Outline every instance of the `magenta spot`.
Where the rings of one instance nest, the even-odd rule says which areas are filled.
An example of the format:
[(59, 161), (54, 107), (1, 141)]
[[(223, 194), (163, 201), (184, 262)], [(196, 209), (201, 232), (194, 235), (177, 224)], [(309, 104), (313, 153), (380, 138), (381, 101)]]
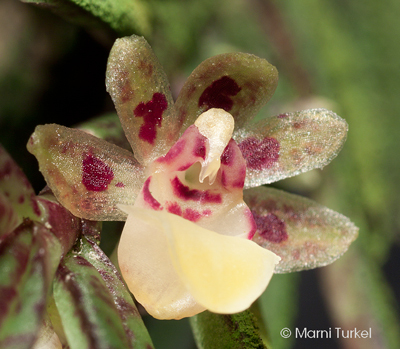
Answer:
[(25, 199), (24, 195), (20, 195), (18, 199), (18, 202), (19, 204), (23, 204), (25, 200)]
[(233, 188), (243, 188), (244, 186), (245, 180), (245, 176), (241, 176), (238, 180), (233, 182), (231, 185)]
[(11, 161), (7, 161), (0, 170), (0, 179), (8, 178), (11, 174), (13, 165)]
[(253, 216), (261, 237), (269, 241), (276, 243), (280, 243), (288, 239), (288, 235), (286, 229), (286, 223), (275, 215), (276, 214), (269, 213), (265, 216), (260, 216), (253, 212)]
[(128, 73), (123, 74), (126, 79), (127, 79), (123, 84), (120, 91), (120, 97), (121, 103), (125, 103), (129, 101), (133, 98), (134, 94), (134, 91), (133, 91), (129, 80)]
[(166, 203), (167, 211), (170, 213), (180, 216), (182, 216), (182, 210), (180, 206), (177, 202), (168, 202)]
[(232, 165), (234, 161), (234, 150), (232, 146), (232, 139), (225, 148), (221, 156), (221, 164), (228, 166)]
[(184, 212), (183, 213), (183, 218), (184, 218), (193, 222), (197, 222), (201, 217), (201, 215), (199, 212), (195, 210), (190, 208), (186, 208)]
[(149, 188), (150, 183), (151, 179), (151, 175), (145, 182), (142, 189), (144, 201), (149, 204), (152, 209), (157, 210), (162, 210), (162, 206), (161, 205), (152, 195)]
[(186, 186), (180, 181), (178, 177), (175, 177), (171, 182), (173, 189), (174, 194), (185, 201), (190, 200), (202, 202), (207, 203), (221, 203), (222, 199), (220, 194), (213, 194), (208, 190), (202, 191), (195, 189), (191, 189), (187, 186)]
[(204, 161), (206, 154), (206, 137), (202, 136), (204, 135), (199, 134), (198, 138), (196, 139), (196, 143), (194, 148), (193, 150), (193, 154), (195, 157), (199, 157), (203, 159)]
[(115, 184), (116, 187), (123, 188), (125, 187), (125, 184), (121, 182), (119, 182)]
[(139, 131), (139, 138), (153, 145), (156, 138), (157, 133), (156, 126), (161, 127), (162, 120), (162, 116), (163, 112), (167, 109), (168, 105), (166, 98), (163, 94), (159, 93), (154, 93), (152, 98), (153, 99), (146, 103), (142, 102), (135, 108), (134, 113), (135, 117), (143, 117), (143, 123)]
[(7, 191), (5, 191), (4, 194), (6, 197), (10, 197), (10, 193)]
[(221, 184), (225, 187), (227, 187), (228, 182), (227, 184), (226, 174), (225, 171), (222, 170), (221, 175)]
[(257, 230), (257, 226), (255, 220), (255, 219), (250, 209), (247, 208), (245, 212), (245, 214), (247, 218), (249, 221), (251, 228), (248, 234), (247, 238), (250, 240), (253, 238)]
[(184, 149), (186, 144), (186, 140), (180, 138), (168, 152), (167, 154), (157, 159), (157, 162), (164, 163), (170, 163), (176, 159), (182, 152)]
[(191, 161), (190, 163), (186, 163), (188, 164), (182, 166), (178, 168), (178, 171), (185, 171), (190, 168), (193, 164)]
[(278, 161), (279, 157), (280, 144), (275, 138), (271, 137), (266, 137), (262, 140), (257, 140), (254, 136), (246, 139), (238, 145), (246, 162), (248, 168), (257, 170), (261, 170), (265, 168), (271, 168), (274, 163)]
[(226, 111), (230, 111), (233, 106), (233, 102), (231, 97), (237, 95), (241, 90), (241, 89), (235, 80), (227, 76), (224, 76), (219, 79), (215, 81), (209, 86), (205, 89), (201, 96), (200, 96), (198, 105), (201, 107), (204, 105), (209, 109), (214, 108), (221, 108)]
[(68, 143), (63, 144), (63, 146), (61, 150), (61, 153), (65, 154), (66, 153), (70, 151), (74, 151), (73, 150), (75, 146), (74, 143), (71, 141), (66, 142)]
[(40, 210), (38, 202), (36, 196), (32, 193), (30, 198), (31, 204), (32, 207), (34, 212), (37, 216), (41, 216), (41, 210)]
[(112, 169), (100, 159), (90, 154), (86, 154), (82, 162), (82, 184), (90, 191), (102, 191), (106, 190), (113, 179), (114, 175)]
[(293, 123), (293, 127), (296, 129), (299, 129), (305, 126), (306, 122), (303, 120), (296, 122)]
[(207, 217), (211, 215), (212, 213), (213, 212), (209, 209), (204, 210), (202, 211), (202, 215)]
[(282, 114), (280, 114), (276, 117), (279, 118), (280, 118), (280, 119), (288, 117), (288, 114), (284, 113)]

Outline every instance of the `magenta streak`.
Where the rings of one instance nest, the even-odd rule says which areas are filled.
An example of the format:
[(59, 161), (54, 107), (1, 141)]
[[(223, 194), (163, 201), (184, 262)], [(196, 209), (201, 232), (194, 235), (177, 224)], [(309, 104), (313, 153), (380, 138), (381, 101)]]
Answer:
[(201, 203), (222, 203), (222, 199), (220, 194), (216, 194), (212, 193), (208, 190), (202, 191), (195, 189), (191, 189), (187, 186), (186, 186), (180, 181), (178, 177), (175, 177), (171, 182), (173, 189), (174, 194), (178, 197), (186, 201), (189, 200), (198, 201)]
[(143, 194), (143, 198), (146, 203), (150, 205), (150, 207), (154, 210), (162, 210), (162, 206), (161, 205), (152, 195), (149, 188), (150, 183), (151, 179), (151, 175), (150, 177), (148, 177), (143, 186), (142, 192)]

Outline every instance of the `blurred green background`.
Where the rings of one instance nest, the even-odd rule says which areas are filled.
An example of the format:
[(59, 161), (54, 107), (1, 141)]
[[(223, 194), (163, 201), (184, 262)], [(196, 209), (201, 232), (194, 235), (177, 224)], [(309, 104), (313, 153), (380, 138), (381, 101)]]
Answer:
[[(95, 8), (86, 7), (96, 16), (90, 16), (78, 6), (54, 8), (58, 14), (51, 12), (50, 0), (38, 7), (15, 0), (0, 0), (0, 141), (24, 170), (38, 192), (45, 184), (39, 172), (35, 158), (26, 151), (25, 144), (37, 124), (54, 123), (70, 126), (113, 110), (113, 105), (105, 90), (105, 72), (108, 53), (116, 37), (132, 33), (144, 35), (153, 48), (169, 76), (173, 93), (177, 95), (187, 76), (202, 60), (219, 53), (239, 51), (252, 53), (265, 58), (278, 68), (281, 78), (275, 95), (258, 117), (294, 110), (323, 107), (333, 110), (348, 121), (350, 130), (344, 149), (328, 167), (277, 183), (277, 187), (309, 197), (349, 217), (360, 229), (359, 238), (342, 258), (330, 266), (311, 271), (275, 276), (259, 303), (262, 316), (267, 324), (272, 346), (278, 348), (400, 348), (399, 306), (400, 302), (400, 160), (400, 24), (400, 1), (288, 0), (189, 0), (115, 0), (111, 10), (125, 14), (118, 20), (95, 13)], [(195, 348), (188, 321), (158, 321), (146, 318), (156, 348)], [(372, 339), (282, 339), (279, 333), (283, 327), (317, 329), (372, 329)], [(106, 226), (104, 248), (110, 250), (106, 240), (115, 241), (114, 226)], [(67, 0), (56, 4), (69, 4)]]

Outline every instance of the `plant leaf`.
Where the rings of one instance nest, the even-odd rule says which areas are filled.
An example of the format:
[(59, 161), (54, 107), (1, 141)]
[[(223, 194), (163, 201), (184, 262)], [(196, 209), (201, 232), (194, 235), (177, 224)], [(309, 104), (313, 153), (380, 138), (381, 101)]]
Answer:
[(341, 149), (346, 139), (348, 126), (345, 121), (334, 113), (325, 109), (311, 109), (292, 113), (282, 114), (264, 119), (256, 123), (246, 126), (235, 134), (234, 137), (247, 163), (245, 188), (248, 188), (270, 183), (308, 171), (315, 168), (322, 168), (335, 158)]
[(261, 338), (257, 324), (257, 320), (254, 315), (249, 309), (240, 313), (229, 315), (224, 315), (216, 314), (206, 311), (190, 318), (190, 323), (192, 327), (196, 343), (199, 349), (218, 349), (222, 348), (237, 349), (244, 349), (255, 348), (259, 349), (266, 348)]
[(92, 29), (106, 29), (104, 23), (121, 35), (129, 35), (133, 33), (138, 32), (145, 34), (149, 34), (150, 26), (148, 13), (146, 5), (140, 0), (108, 0), (104, 1), (78, 0), (22, 0), (23, 2), (33, 4), (50, 9), (55, 13), (68, 20), (76, 24)]
[(106, 81), (107, 90), (110, 94), (113, 100), (127, 138), (131, 145), (137, 160), (144, 165), (165, 154), (178, 138), (178, 133), (182, 123), (175, 116), (174, 104), (167, 77), (151, 48), (144, 38), (133, 35), (134, 36), (117, 39), (110, 53), (107, 66)]
[(358, 234), (358, 228), (346, 217), (311, 200), (276, 189), (263, 187), (244, 190), (244, 199), (252, 212), (257, 226), (257, 230), (253, 240), (261, 246), (270, 250), (281, 257), (281, 261), (275, 268), (275, 273), (282, 273), (314, 268), (330, 264), (342, 255), (356, 238)]
[(40, 169), (57, 199), (69, 210), (75, 215), (82, 218), (98, 221), (111, 220), (124, 220), (126, 215), (115, 206), (122, 203), (132, 204), (144, 181), (142, 177), (142, 168), (130, 152), (79, 130), (67, 128), (59, 125), (52, 124), (48, 125), (38, 126), (28, 142), (28, 150), (37, 157)]
[(30, 348), (36, 337), (42, 323), (42, 319), (46, 309), (46, 302), (55, 271), (61, 256), (61, 247), (58, 241), (42, 224), (26, 219), (19, 227), (5, 237), (0, 243), (0, 296), (0, 347)]
[(9, 232), (16, 228), (23, 220), (23, 218), (27, 218), (38, 219), (42, 214), (42, 213), (36, 201), (35, 194), (31, 185), (25, 175), (4, 148), (0, 144), (0, 236)]
[(109, 291), (112, 296), (117, 309), (122, 321), (125, 332), (133, 348), (145, 348), (149, 349), (153, 347), (150, 337), (137, 309), (129, 292), (123, 281), (121, 276), (115, 267), (97, 244), (88, 239), (83, 238), (82, 240), (80, 254), (95, 267), (102, 277)]
[(236, 130), (252, 119), (263, 105), (267, 103), (275, 91), (278, 81), (278, 73), (275, 67), (270, 64), (265, 60), (250, 54), (242, 53), (228, 53), (211, 57), (200, 64), (191, 74), (182, 88), (176, 102), (179, 120), (184, 120), (183, 131), (195, 121), (200, 114), (211, 108), (221, 108), (228, 112), (234, 117)]
[[(82, 256), (80, 251), (74, 251), (65, 257), (57, 272), (54, 287), (54, 297), (62, 322), (65, 334), (71, 347), (119, 348), (127, 348), (131, 347), (119, 312), (115, 304), (112, 296), (102, 277), (95, 267)], [(103, 275), (105, 279), (108, 276)]]

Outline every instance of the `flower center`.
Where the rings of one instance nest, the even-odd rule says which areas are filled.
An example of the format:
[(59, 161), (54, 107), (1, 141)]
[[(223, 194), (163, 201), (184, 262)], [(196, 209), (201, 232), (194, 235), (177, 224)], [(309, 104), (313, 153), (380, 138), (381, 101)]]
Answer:
[(201, 163), (202, 167), (199, 176), (199, 180), (202, 184), (205, 178), (209, 177), (209, 183), (211, 186), (214, 182), (221, 164), (221, 156), (225, 148), (231, 139), (234, 127), (234, 119), (230, 114), (222, 109), (212, 108), (199, 116), (195, 123), (195, 125), (203, 136), (207, 138), (208, 141), (209, 149), (205, 158)]

